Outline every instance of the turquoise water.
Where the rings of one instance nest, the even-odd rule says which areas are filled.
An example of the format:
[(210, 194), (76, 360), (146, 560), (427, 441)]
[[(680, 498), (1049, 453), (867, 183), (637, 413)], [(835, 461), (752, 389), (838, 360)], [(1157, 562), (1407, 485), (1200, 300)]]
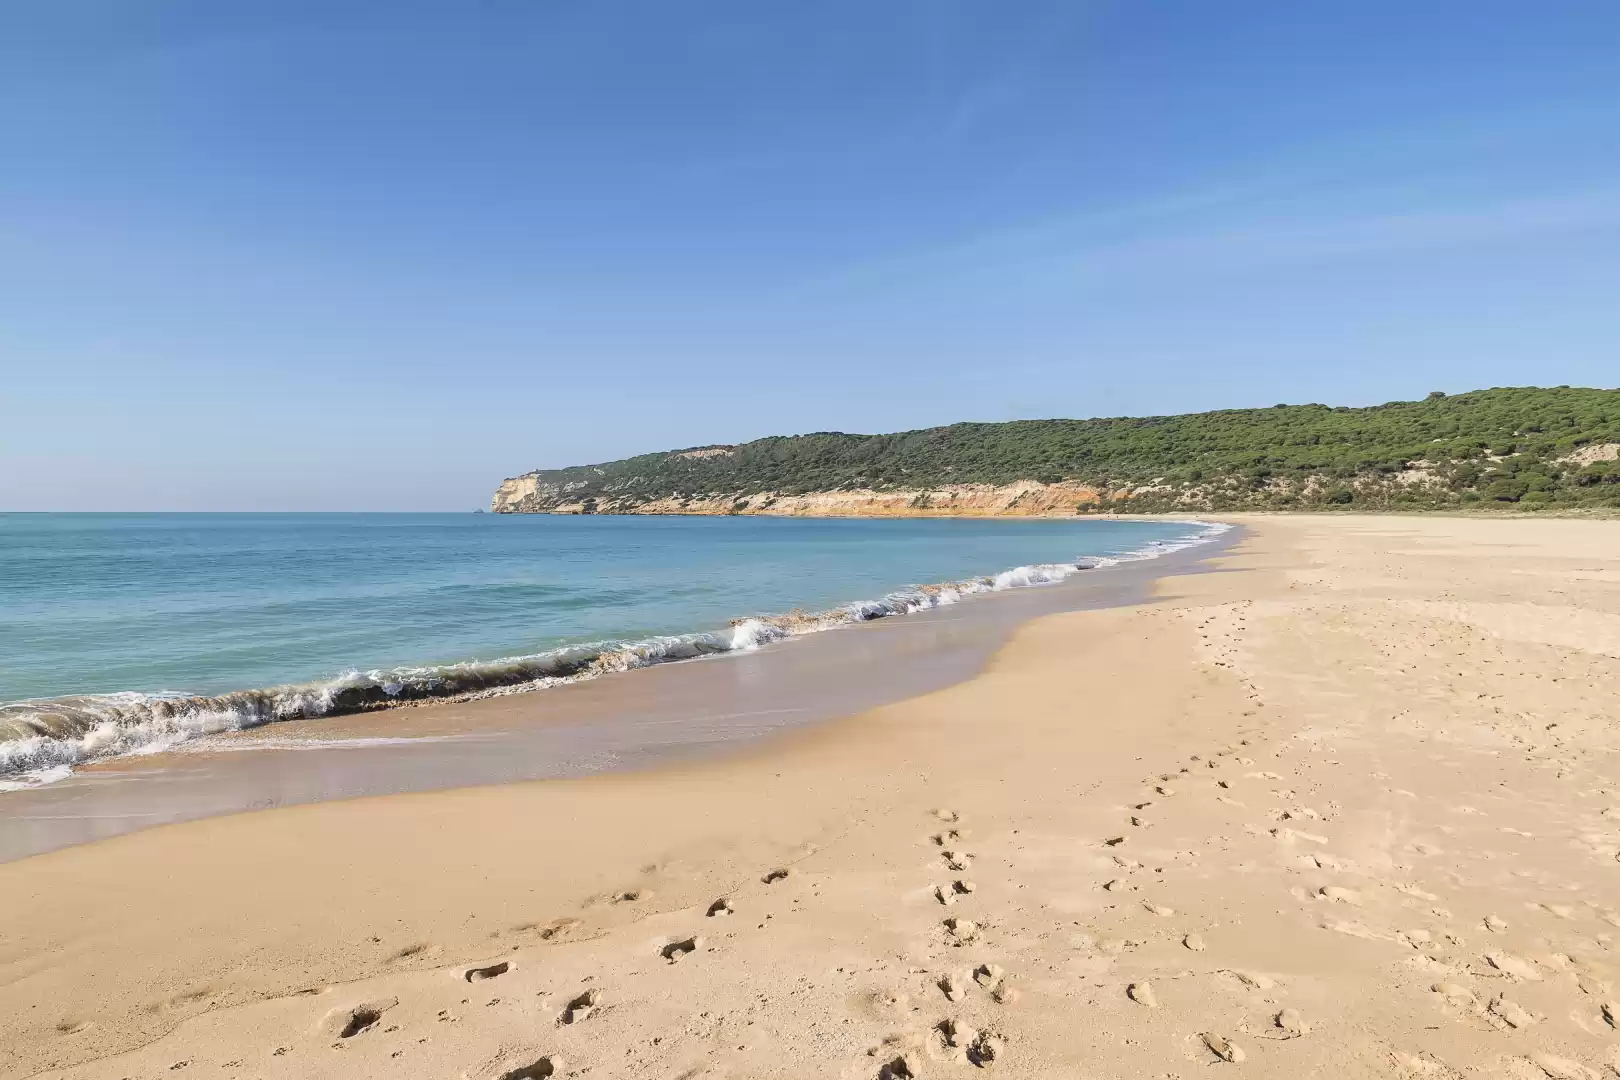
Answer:
[[(1179, 546), (1203, 531), (1192, 523), (1067, 520), (863, 520), (455, 515), (154, 515), (0, 515), (0, 778), (58, 768), (95, 757), (160, 748), (199, 732), (366, 707), (389, 700), (495, 689), (764, 644), (781, 637), (952, 600), (966, 593), (1058, 579), (1096, 560)], [(734, 620), (795, 610), (819, 614), (811, 618)]]

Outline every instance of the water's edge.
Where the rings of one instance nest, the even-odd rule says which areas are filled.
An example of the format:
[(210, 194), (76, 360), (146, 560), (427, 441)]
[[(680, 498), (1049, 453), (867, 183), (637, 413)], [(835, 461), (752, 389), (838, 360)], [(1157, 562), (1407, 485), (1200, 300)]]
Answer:
[(738, 751), (785, 732), (845, 718), (971, 680), (1028, 622), (1051, 614), (1150, 604), (1160, 581), (1208, 571), (1207, 562), (1243, 537), (1237, 528), (1160, 559), (1130, 561), (1103, 572), (1076, 574), (1049, 587), (1013, 589), (921, 611), (912, 617), (851, 624), (842, 632), (796, 638), (793, 646), (716, 655), (686, 663), (658, 664), (609, 679), (578, 680), (541, 695), (478, 695), (482, 700), (424, 702), (419, 708), (310, 720), (291, 726), (218, 733), (159, 756), (128, 756), (76, 771), (62, 781), (0, 795), (0, 863), (157, 826), (243, 812), (345, 799), (565, 778), (663, 766)]
[(74, 766), (115, 757), (164, 752), (197, 737), (279, 722), (344, 715), (432, 700), (463, 700), (543, 689), (637, 668), (729, 652), (750, 651), (783, 639), (949, 605), (969, 596), (1062, 581), (1081, 571), (1154, 558), (1213, 540), (1230, 526), (1189, 520), (1190, 533), (1118, 556), (1016, 567), (996, 575), (902, 589), (875, 600), (858, 601), (828, 611), (738, 618), (724, 629), (628, 641), (609, 641), (571, 645), (534, 654), (437, 666), (349, 672), (328, 681), (239, 691), (215, 696), (163, 695), (132, 692), (75, 696), (0, 705), (0, 792), (55, 782), (69, 776)]

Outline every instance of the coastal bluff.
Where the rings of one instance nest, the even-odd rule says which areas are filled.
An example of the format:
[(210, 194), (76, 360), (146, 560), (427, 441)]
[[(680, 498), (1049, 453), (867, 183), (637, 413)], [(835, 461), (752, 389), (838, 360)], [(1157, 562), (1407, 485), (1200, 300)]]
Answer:
[(502, 481), (489, 503), (494, 513), (839, 516), (1047, 516), (1104, 511), (1181, 513), (1259, 510), (1620, 509), (1620, 390), (1563, 387), (1488, 389), (1364, 407), (1289, 405), (1166, 416), (969, 423), (880, 435), (821, 432), (644, 454), (611, 462), (532, 471)]
[(694, 515), (757, 515), (819, 517), (1042, 516), (1073, 513), (1081, 506), (1099, 507), (1104, 497), (1094, 488), (1078, 484), (1022, 481), (1004, 485), (962, 484), (924, 490), (836, 490), (789, 494), (771, 492), (710, 494), (697, 496), (671, 495), (646, 501), (602, 500), (545, 478), (543, 473), (532, 473), (505, 480), (496, 491), (489, 508), (495, 513)]

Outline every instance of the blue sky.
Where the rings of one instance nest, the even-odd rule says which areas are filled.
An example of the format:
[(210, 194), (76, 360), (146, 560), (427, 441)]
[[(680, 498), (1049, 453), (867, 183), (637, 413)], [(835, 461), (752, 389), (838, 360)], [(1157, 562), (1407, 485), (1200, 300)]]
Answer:
[(965, 420), (1162, 413), (1285, 402), (1363, 404), (1491, 385), (1615, 385), (1620, 367), (1620, 4), (1592, 2), (1125, 2), (459, 0), (455, 2), (9, 0), (0, 24), (0, 509), (472, 509), (507, 474), (658, 449), (810, 430), (887, 431)]

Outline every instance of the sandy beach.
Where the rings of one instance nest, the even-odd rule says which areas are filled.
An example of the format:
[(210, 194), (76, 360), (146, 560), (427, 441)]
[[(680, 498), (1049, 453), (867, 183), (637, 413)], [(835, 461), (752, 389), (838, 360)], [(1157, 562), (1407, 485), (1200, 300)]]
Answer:
[(423, 1077), (518, 1080), (546, 1077), (1195, 1077), (1500, 1077), (1577, 1080), (1620, 1076), (1620, 521), (1402, 517), (1244, 518), (1245, 536), (1201, 573), (1161, 578), (1145, 603), (1044, 616), (1021, 626), (976, 678), (856, 715), (786, 732), (720, 757), (599, 776), (320, 803), (164, 826), (0, 865), (0, 1068), (4, 1077)]

